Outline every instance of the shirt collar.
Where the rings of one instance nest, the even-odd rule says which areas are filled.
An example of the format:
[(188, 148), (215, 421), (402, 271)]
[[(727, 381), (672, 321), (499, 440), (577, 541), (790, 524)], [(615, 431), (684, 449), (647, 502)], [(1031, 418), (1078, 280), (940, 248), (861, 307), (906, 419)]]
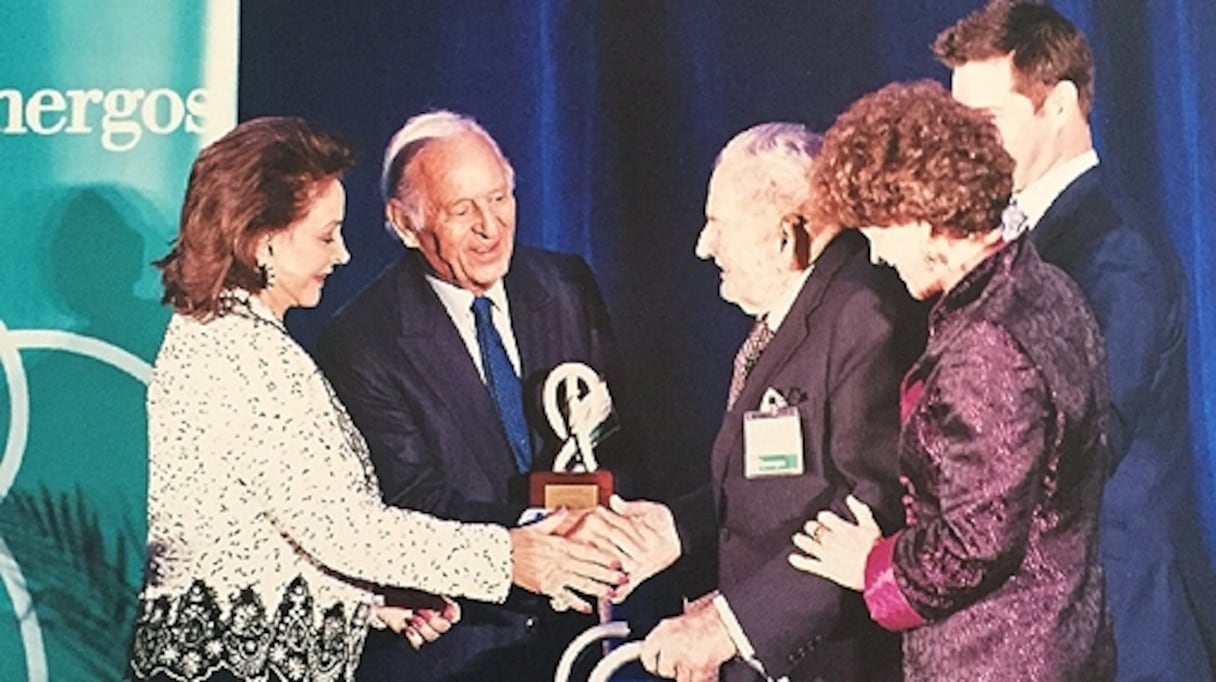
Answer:
[(813, 263), (790, 283), (790, 287), (775, 298), (775, 303), (762, 318), (771, 332), (775, 333), (793, 306), (806, 281), (814, 269)]
[(1013, 200), (1026, 216), (1029, 229), (1034, 228), (1056, 199), (1068, 186), (1085, 172), (1098, 165), (1099, 161), (1096, 151), (1091, 149), (1053, 168), (1019, 192), (1014, 194)]
[[(473, 315), (471, 309), (475, 296), (472, 292), (438, 278), (428, 273), (426, 279), (452, 318), (456, 319)], [(503, 281), (499, 278), (483, 295), (491, 300), (494, 309), (505, 315), (509, 314), (508, 306)]]

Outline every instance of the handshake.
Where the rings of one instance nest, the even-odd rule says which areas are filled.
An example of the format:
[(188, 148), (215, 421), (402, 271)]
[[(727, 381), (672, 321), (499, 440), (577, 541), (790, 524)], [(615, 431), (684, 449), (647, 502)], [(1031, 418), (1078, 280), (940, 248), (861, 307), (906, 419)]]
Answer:
[[(627, 502), (614, 494), (609, 506), (575, 510), (560, 509), (529, 525), (510, 529), (512, 581), (517, 586), (549, 597), (554, 608), (559, 611), (573, 609), (583, 613), (593, 613), (595, 602), (602, 599), (619, 604), (641, 583), (674, 563), (682, 551), (671, 510), (660, 503), (640, 500)], [(415, 649), (437, 639), (459, 621), (461, 613), (458, 604), (449, 598), (411, 592), (408, 599), (376, 607), (376, 616), (389, 628), (406, 638)]]
[(590, 614), (594, 607), (588, 597), (620, 603), (641, 583), (674, 563), (682, 551), (671, 510), (659, 503), (641, 500), (627, 502), (613, 494), (608, 507), (574, 510), (560, 509), (535, 523), (510, 530), (512, 553), (512, 582), (524, 589), (549, 596), (556, 610), (572, 609)]

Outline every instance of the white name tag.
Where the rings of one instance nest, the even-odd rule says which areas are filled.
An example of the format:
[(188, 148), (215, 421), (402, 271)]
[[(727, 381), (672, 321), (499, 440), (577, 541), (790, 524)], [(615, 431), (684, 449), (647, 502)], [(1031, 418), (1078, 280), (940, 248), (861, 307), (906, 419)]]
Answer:
[(803, 445), (800, 419), (797, 407), (782, 407), (763, 411), (749, 411), (744, 414), (744, 473), (746, 479), (780, 476), (796, 476), (804, 473)]

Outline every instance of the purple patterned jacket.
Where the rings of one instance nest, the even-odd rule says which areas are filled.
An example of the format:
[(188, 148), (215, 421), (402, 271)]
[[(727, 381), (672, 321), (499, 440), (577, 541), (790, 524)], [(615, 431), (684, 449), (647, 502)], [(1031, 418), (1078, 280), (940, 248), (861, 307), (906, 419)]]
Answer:
[(899, 462), (909, 493), (905, 499), (908, 528), (878, 543), (867, 559), (865, 599), (874, 619), (889, 629), (904, 630), (904, 667), (907, 680), (1057, 680), (1070, 682), (1113, 679), (1114, 651), (1098, 551), (1097, 521), (1103, 487), (1111, 466), (1105, 432), (1108, 398), (1102, 340), (1094, 320), (1074, 283), (1060, 270), (1041, 261), (1032, 244), (1021, 238), (998, 251), (970, 272), (936, 304), (930, 316), (928, 348), (904, 379)]

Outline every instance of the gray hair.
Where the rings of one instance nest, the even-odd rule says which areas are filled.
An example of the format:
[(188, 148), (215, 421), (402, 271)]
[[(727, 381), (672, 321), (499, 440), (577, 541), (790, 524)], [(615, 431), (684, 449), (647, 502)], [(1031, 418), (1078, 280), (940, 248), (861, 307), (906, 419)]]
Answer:
[(786, 122), (771, 122), (756, 125), (741, 132), (731, 139), (719, 153), (714, 163), (715, 170), (728, 160), (734, 167), (735, 180), (751, 190), (751, 200), (778, 206), (784, 212), (794, 212), (805, 216), (811, 193), (809, 180), (814, 158), (821, 149), (823, 138), (801, 124)]
[[(385, 203), (394, 198), (401, 203), (403, 211), (416, 229), (420, 229), (423, 222), (424, 208), (420, 194), (405, 171), (411, 160), (417, 156), (426, 145), (436, 140), (474, 132), (485, 139), (502, 162), (505, 169), (509, 188), (514, 190), (514, 170), (494, 139), (471, 117), (447, 110), (435, 110), (410, 117), (391, 138), (385, 151), (380, 182), (381, 195)], [(399, 236), (393, 225), (386, 219), (385, 228), (395, 237)]]

